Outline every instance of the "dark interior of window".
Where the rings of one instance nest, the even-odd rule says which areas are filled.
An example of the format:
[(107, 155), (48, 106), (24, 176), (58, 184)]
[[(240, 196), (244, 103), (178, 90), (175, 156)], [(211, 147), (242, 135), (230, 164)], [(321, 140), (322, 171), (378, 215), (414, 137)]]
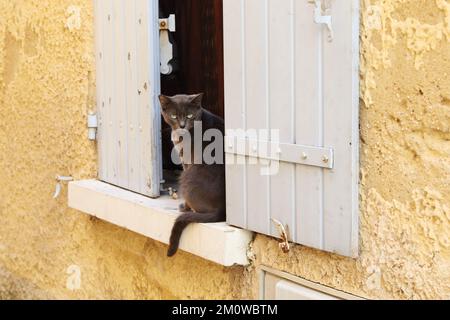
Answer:
[[(174, 71), (169, 75), (161, 75), (161, 93), (167, 95), (204, 93), (204, 108), (222, 117), (224, 116), (224, 86), (223, 41), (223, 11), (222, 0), (159, 0), (160, 18), (166, 18), (171, 14), (176, 14), (176, 32), (171, 33), (171, 41), (174, 47)], [(171, 160), (171, 152), (173, 145), (171, 141), (171, 129), (162, 121), (162, 142), (164, 178), (169, 186), (176, 178), (176, 172), (182, 168), (175, 165)]]

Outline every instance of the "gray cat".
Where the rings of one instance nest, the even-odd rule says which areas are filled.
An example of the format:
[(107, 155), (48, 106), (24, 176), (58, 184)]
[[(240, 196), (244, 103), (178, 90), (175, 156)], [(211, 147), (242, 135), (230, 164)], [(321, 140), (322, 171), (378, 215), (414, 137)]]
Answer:
[[(184, 212), (176, 220), (172, 229), (167, 256), (173, 256), (177, 251), (181, 235), (184, 229), (191, 223), (209, 223), (225, 221), (225, 167), (223, 163), (223, 152), (215, 157), (219, 159), (218, 163), (207, 165), (203, 160), (201, 164), (194, 164), (192, 160), (183, 162), (183, 172), (180, 177), (179, 182), (180, 192), (185, 202), (180, 205), (180, 212)], [(162, 110), (162, 115), (165, 121), (172, 129), (174, 134), (180, 129), (189, 131), (194, 138), (194, 121), (201, 121), (202, 125), (203, 133), (209, 129), (219, 129), (223, 137), (224, 129), (224, 122), (221, 118), (202, 108), (202, 102), (203, 94), (196, 95), (179, 95), (171, 97), (163, 95), (159, 96)], [(184, 151), (180, 140), (175, 139), (174, 144), (182, 160)], [(193, 155), (194, 145), (192, 137), (191, 154)], [(203, 143), (202, 151), (205, 147), (205, 143)]]

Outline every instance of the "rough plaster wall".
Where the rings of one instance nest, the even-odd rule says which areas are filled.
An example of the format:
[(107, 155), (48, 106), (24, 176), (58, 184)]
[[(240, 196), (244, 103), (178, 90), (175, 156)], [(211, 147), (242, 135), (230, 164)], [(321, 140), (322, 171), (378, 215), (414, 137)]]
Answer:
[[(56, 200), (51, 200), (56, 174), (71, 175), (78, 179), (96, 176), (96, 146), (86, 139), (86, 114), (95, 104), (92, 10), (91, 0), (68, 1), (34, 0), (20, 1), (0, 0), (0, 211), (0, 298), (7, 298), (251, 298), (257, 296), (257, 267), (263, 264), (342, 290), (370, 298), (450, 298), (450, 96), (450, 2), (446, 0), (362, 0), (361, 135), (361, 257), (353, 260), (297, 246), (287, 255), (281, 253), (275, 240), (258, 235), (250, 253), (254, 261), (250, 267), (227, 269), (182, 252), (172, 260), (165, 258), (166, 246), (66, 208), (66, 191)], [(81, 272), (80, 290), (71, 291), (71, 275), (66, 273), (72, 265)]]

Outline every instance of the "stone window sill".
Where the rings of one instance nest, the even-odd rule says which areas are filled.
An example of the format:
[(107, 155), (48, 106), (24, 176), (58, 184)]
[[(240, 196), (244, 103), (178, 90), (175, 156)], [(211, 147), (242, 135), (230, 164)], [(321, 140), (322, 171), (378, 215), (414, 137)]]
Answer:
[[(158, 199), (153, 199), (95, 180), (74, 181), (69, 184), (68, 205), (72, 208), (158, 241), (167, 244), (169, 239), (172, 226), (178, 214), (177, 210), (179, 201), (166, 197), (162, 197)], [(230, 226), (225, 223), (216, 223), (212, 224), (192, 224), (184, 232), (180, 244), (180, 249), (224, 266), (243, 265), (248, 265), (247, 249), (252, 237), (251, 232)]]

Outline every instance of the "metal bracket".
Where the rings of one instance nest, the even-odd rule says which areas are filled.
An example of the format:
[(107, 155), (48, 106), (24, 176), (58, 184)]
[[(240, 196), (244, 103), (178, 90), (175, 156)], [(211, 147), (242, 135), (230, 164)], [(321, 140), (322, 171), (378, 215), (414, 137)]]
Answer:
[(173, 46), (169, 38), (169, 32), (176, 32), (176, 24), (175, 15), (171, 14), (168, 18), (160, 19), (159, 18), (160, 41), (160, 72), (165, 75), (170, 75), (173, 71), (173, 67), (170, 62), (173, 58)]
[(279, 143), (271, 141), (266, 141), (237, 137), (232, 135), (230, 136), (225, 136), (225, 151), (226, 153), (268, 160), (293, 163), (303, 165), (319, 167), (327, 169), (333, 169), (334, 165), (334, 153), (332, 148), (328, 148), (284, 143)]
[(53, 199), (57, 199), (61, 193), (62, 189), (62, 183), (65, 182), (67, 183), (75, 180), (71, 177), (67, 176), (63, 176), (57, 175), (56, 178), (57, 183), (55, 188), (55, 192), (53, 196)]
[[(332, 25), (332, 16), (330, 15), (324, 15), (324, 12), (322, 4), (322, 0), (309, 0), (310, 3), (314, 3), (315, 6), (314, 11), (314, 22), (317, 24), (322, 24), (326, 25), (327, 28), (329, 33), (328, 36), (328, 42), (332, 42), (334, 37), (334, 33)], [(329, 9), (328, 7), (327, 10)]]
[(88, 136), (89, 140), (94, 141), (96, 140), (96, 137), (98, 125), (97, 115), (94, 113), (90, 112), (88, 115), (87, 123), (88, 129)]

